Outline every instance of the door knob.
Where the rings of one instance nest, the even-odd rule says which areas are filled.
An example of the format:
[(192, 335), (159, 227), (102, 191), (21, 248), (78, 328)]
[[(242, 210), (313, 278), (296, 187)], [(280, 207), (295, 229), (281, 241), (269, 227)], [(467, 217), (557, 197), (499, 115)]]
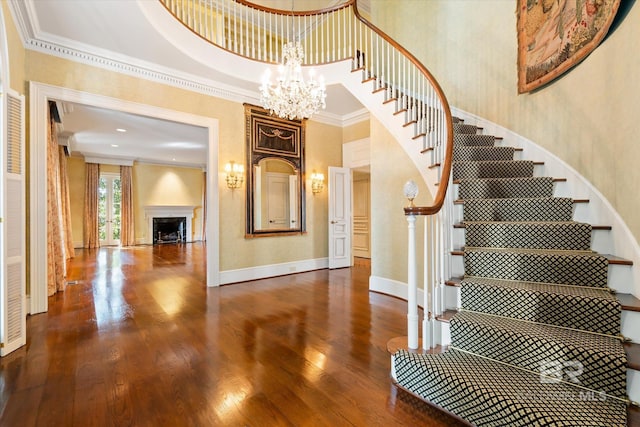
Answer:
[(333, 221), (332, 219), (331, 224), (335, 224), (338, 222), (334, 220)]

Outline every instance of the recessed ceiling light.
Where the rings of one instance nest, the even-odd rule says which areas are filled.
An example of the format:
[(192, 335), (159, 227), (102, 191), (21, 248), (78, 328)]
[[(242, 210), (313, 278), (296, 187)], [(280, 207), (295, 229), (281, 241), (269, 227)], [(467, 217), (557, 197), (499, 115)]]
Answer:
[(111, 144), (111, 148), (112, 147), (116, 148), (120, 146), (117, 144)]
[(119, 132), (127, 132), (127, 130), (122, 128), (117, 128), (116, 131)]
[(176, 161), (176, 158), (172, 158), (172, 161)]

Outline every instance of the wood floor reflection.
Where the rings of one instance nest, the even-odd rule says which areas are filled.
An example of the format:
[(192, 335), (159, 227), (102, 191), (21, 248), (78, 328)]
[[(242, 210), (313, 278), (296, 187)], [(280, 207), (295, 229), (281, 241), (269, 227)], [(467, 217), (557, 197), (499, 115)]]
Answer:
[(366, 265), (347, 269), (317, 271), (214, 288), (205, 288), (204, 245), (192, 244), (79, 251), (69, 266), (69, 280), (78, 282), (49, 299), (49, 312), (28, 317), (28, 345), (0, 360), (0, 423), (3, 427), (47, 425), (60, 426), (382, 426), (400, 425), (457, 426), (457, 421), (391, 386), (386, 341), (405, 332), (406, 308), (404, 301), (367, 291), (369, 271)]

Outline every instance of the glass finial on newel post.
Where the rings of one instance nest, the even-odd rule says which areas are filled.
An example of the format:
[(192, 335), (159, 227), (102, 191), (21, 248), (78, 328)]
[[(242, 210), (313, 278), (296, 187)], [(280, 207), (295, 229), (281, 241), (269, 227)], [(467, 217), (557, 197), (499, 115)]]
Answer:
[(415, 207), (415, 205), (413, 201), (417, 196), (419, 192), (419, 190), (417, 184), (412, 180), (408, 180), (404, 185), (403, 189), (405, 197), (409, 200), (409, 206), (407, 207)]

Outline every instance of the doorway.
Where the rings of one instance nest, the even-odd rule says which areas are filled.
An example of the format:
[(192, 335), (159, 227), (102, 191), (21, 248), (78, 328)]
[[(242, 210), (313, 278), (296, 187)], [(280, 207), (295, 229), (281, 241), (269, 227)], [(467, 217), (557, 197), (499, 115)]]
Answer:
[[(46, 186), (46, 145), (48, 122), (48, 101), (54, 100), (74, 102), (123, 112), (197, 126), (207, 129), (208, 135), (207, 142), (208, 146), (206, 163), (208, 168), (206, 187), (207, 214), (205, 219), (208, 232), (206, 263), (206, 286), (218, 286), (220, 282), (219, 273), (219, 224), (218, 157), (218, 119), (191, 114), (75, 90), (36, 82), (30, 82), (29, 91), (31, 98), (30, 121), (30, 146), (32, 171), (32, 178), (30, 184), (30, 206), (46, 206), (47, 201)], [(47, 311), (48, 299), (46, 286), (47, 268), (47, 246), (41, 244), (40, 237), (46, 235), (47, 214), (45, 209), (32, 209), (30, 213), (30, 277), (31, 289), (30, 310), (33, 314)]]
[(98, 215), (99, 237), (100, 246), (116, 246), (120, 245), (121, 216), (121, 182), (119, 174), (109, 173), (101, 173), (100, 176), (98, 190)]
[(353, 257), (371, 259), (371, 251), (370, 244), (371, 240), (370, 225), (371, 221), (370, 204), (370, 172), (356, 169), (353, 172), (353, 190), (352, 194), (353, 216), (353, 230), (352, 247)]

